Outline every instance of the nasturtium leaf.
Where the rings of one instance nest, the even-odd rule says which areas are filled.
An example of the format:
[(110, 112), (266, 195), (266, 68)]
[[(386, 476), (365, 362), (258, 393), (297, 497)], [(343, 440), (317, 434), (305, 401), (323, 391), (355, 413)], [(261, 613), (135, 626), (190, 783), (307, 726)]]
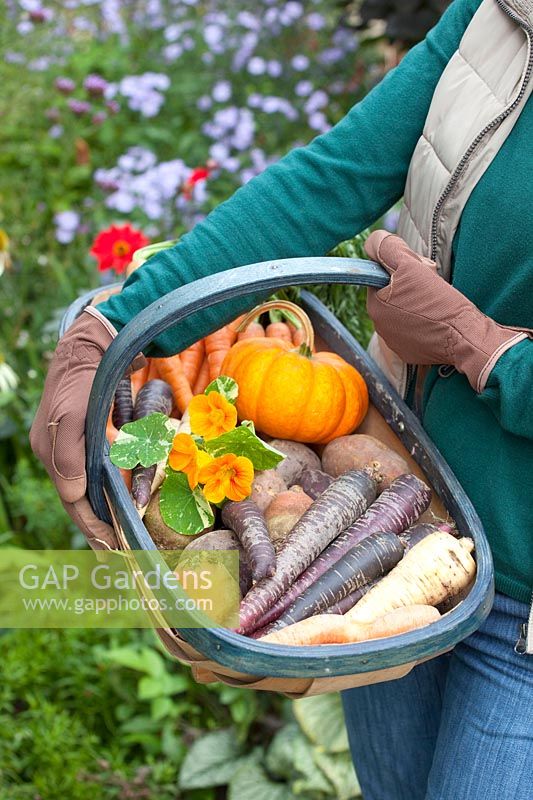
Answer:
[(205, 390), (205, 394), (207, 395), (212, 392), (217, 392), (223, 396), (230, 403), (235, 404), (238, 396), (238, 386), (234, 379), (224, 375), (221, 375), (210, 383)]
[(214, 515), (210, 505), (199, 487), (191, 490), (187, 477), (184, 473), (176, 472), (167, 467), (166, 477), (161, 487), (160, 494), (160, 511), (163, 521), (176, 532), (190, 536), (200, 533), (214, 523)]
[(361, 790), (355, 773), (352, 759), (349, 752), (334, 753), (325, 753), (321, 747), (314, 747), (314, 759), (317, 765), (322, 771), (334, 788), (334, 797), (338, 800), (356, 800), (361, 798)]
[(176, 432), (169, 423), (168, 417), (162, 413), (156, 412), (138, 420), (125, 424), (121, 429), (115, 441), (110, 449), (110, 458), (113, 464), (123, 469), (132, 469), (139, 464), (145, 467), (149, 467), (167, 458), (172, 447), (172, 443)]
[(247, 763), (235, 770), (228, 786), (228, 800), (299, 800), (286, 783), (282, 783), (271, 780), (262, 765), (251, 760)]
[(241, 424), (241, 426), (248, 428), (251, 432), (255, 434), (256, 433), (255, 426), (254, 422), (251, 420), (243, 420)]
[(273, 468), (284, 459), (284, 455), (258, 438), (247, 426), (240, 426), (204, 443), (204, 449), (214, 457), (232, 454), (249, 458), (253, 465), (255, 470), (265, 470)]

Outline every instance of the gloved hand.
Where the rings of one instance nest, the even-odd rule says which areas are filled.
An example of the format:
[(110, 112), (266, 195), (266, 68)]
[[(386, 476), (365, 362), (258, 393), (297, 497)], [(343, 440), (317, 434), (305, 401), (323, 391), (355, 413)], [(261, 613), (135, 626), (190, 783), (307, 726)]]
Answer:
[(392, 350), (407, 363), (419, 365), (450, 364), (466, 376), (473, 389), (479, 393), (484, 390), (489, 374), (502, 354), (529, 335), (525, 332), (500, 325), (482, 313), (474, 304), (437, 274), (435, 263), (411, 250), (401, 238), (384, 231), (374, 231), (364, 246), (370, 258), (381, 263), (392, 276), (389, 285), (381, 290), (368, 290), (367, 308), (378, 333)]
[(30, 441), (33, 451), (43, 463), (60, 496), (66, 511), (86, 536), (93, 549), (117, 549), (118, 545), (113, 529), (95, 516), (86, 497), (87, 482), (85, 470), (85, 420), (89, 396), (96, 370), (105, 351), (116, 334), (115, 329), (101, 313), (91, 307), (84, 311), (59, 342), (47, 375), (43, 395), (30, 432)]

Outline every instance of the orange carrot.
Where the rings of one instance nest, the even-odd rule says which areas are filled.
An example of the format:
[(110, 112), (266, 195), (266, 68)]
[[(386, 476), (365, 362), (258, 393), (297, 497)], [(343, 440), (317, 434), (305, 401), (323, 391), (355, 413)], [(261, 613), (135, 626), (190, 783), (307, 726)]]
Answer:
[(147, 360), (147, 364), (143, 367), (136, 371), (131, 373), (131, 380), (133, 400), (135, 401), (136, 396), (138, 392), (146, 382), (148, 378), (149, 366), (150, 368), (149, 360)]
[(147, 378), (147, 382), (151, 380), (160, 379), (159, 371), (158, 366), (157, 359), (153, 358), (148, 359), (149, 364), (149, 368)]
[(302, 326), (298, 327), (291, 323), (287, 323), (291, 332), (292, 339), (292, 343), (296, 346), (300, 346), (305, 339), (305, 334), (304, 330)]
[(266, 330), (266, 336), (270, 338), (277, 338), (292, 343), (292, 335), (289, 327), (287, 323), (283, 322), (274, 322), (267, 325)]
[(175, 404), (181, 414), (183, 414), (193, 396), (192, 390), (190, 384), (185, 375), (182, 363), (178, 354), (170, 357), (154, 359), (157, 363), (160, 378), (166, 381), (172, 389)]
[(194, 385), (193, 394), (195, 395), (202, 394), (210, 383), (209, 370), (209, 364), (207, 358), (204, 358), (199, 372), (198, 377)]
[(116, 439), (118, 435), (119, 431), (118, 430), (113, 423), (112, 419), (112, 415), (110, 414), (107, 421), (106, 430), (106, 437), (110, 445), (112, 445)]
[(236, 330), (229, 325), (211, 334), (205, 338), (205, 348), (209, 365), (209, 376), (211, 381), (220, 376), (220, 369), (225, 356), (237, 337)]
[(440, 618), (439, 610), (427, 605), (413, 605), (396, 609), (370, 623), (353, 623), (347, 616), (332, 614), (322, 614), (313, 616), (262, 637), (261, 641), (278, 644), (301, 645), (340, 644), (392, 636), (423, 627)]
[(128, 491), (131, 491), (132, 474), (132, 470), (128, 470), (120, 468), (121, 473)]
[(238, 341), (244, 340), (252, 338), (261, 338), (265, 337), (265, 331), (262, 325), (258, 322), (251, 322), (244, 331), (238, 332)]
[(230, 323), (229, 323), (227, 327), (229, 327), (233, 332), (237, 333), (237, 330), (240, 325), (244, 319), (246, 315), (244, 314), (238, 317)]
[(205, 350), (205, 346), (203, 340), (200, 340), (192, 345), (181, 353), (180, 357), (183, 367), (185, 375), (190, 383), (191, 387), (195, 384), (202, 365)]

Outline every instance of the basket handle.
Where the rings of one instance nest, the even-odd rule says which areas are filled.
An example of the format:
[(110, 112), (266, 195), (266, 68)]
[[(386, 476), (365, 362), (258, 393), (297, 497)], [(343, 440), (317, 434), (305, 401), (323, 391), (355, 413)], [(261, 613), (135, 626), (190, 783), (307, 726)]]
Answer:
[[(108, 458), (108, 447), (106, 437), (106, 423), (118, 383), (134, 357), (164, 331), (182, 322), (190, 316), (220, 303), (261, 293), (268, 294), (278, 289), (291, 285), (320, 284), (351, 284), (381, 288), (389, 283), (389, 276), (381, 266), (369, 260), (325, 257), (305, 257), (263, 262), (224, 271), (205, 277), (174, 290), (156, 301), (142, 311), (123, 328), (107, 349), (97, 370), (89, 401), (86, 422), (86, 463), (89, 499), (96, 515), (101, 519), (110, 522), (110, 517), (104, 494), (104, 475)], [(211, 333), (207, 321), (204, 329), (200, 326), (195, 332), (197, 340)], [(221, 324), (227, 324), (236, 315), (228, 311), (227, 319), (222, 319)], [(177, 352), (192, 343), (183, 341), (183, 348), (178, 341)]]

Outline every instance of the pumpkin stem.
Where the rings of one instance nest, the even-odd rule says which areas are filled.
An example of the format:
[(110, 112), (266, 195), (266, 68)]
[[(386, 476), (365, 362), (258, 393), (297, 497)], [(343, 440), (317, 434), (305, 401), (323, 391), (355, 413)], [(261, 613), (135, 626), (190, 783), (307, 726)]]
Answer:
[(267, 311), (275, 309), (284, 310), (290, 312), (297, 320), (301, 325), (304, 332), (304, 340), (300, 346), (299, 351), (302, 355), (310, 356), (314, 349), (314, 332), (311, 321), (303, 309), (297, 305), (289, 301), (283, 300), (272, 300), (253, 308), (249, 313), (244, 316), (236, 330), (239, 333), (245, 330), (258, 316)]

